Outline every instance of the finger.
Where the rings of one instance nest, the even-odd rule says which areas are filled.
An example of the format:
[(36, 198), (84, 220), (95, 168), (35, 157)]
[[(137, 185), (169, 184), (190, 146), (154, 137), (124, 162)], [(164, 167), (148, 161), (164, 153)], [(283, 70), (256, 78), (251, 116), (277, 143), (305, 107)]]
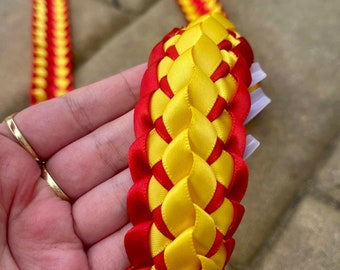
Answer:
[[(145, 69), (145, 64), (135, 67), (99, 82), (73, 91), (66, 95), (31, 107), (22, 111), (15, 116), (15, 121), (26, 138), (41, 159), (46, 160), (54, 153), (66, 145), (87, 134), (105, 123), (114, 119), (122, 115), (133, 108), (139, 96), (139, 87), (142, 75)], [(14, 139), (5, 125), (1, 124), (0, 129), (0, 133)]]
[(77, 234), (86, 246), (90, 246), (99, 241), (112, 234), (124, 226), (128, 221), (126, 202), (127, 193), (132, 184), (132, 180), (128, 168), (117, 175), (98, 186), (82, 196), (73, 205), (72, 210), (75, 230)]
[(128, 151), (129, 147), (134, 140), (133, 125), (133, 110), (113, 121), (109, 122), (82, 138), (67, 146), (51, 157), (47, 163), (47, 168), (54, 180), (67, 195), (74, 200), (94, 187), (112, 177), (118, 172), (127, 167)]
[(110, 269), (125, 270), (129, 265), (129, 261), (125, 251), (124, 244), (124, 237), (127, 231), (131, 228), (130, 222), (117, 232), (104, 239), (90, 248), (88, 251), (88, 256), (89, 262), (91, 269), (109, 270)]
[(28, 201), (34, 187), (40, 175), (40, 169), (38, 165), (28, 152), (27, 152), (19, 145), (0, 134), (0, 204), (3, 211), (8, 214), (15, 201), (15, 197), (20, 198), (19, 202), (24, 205)]

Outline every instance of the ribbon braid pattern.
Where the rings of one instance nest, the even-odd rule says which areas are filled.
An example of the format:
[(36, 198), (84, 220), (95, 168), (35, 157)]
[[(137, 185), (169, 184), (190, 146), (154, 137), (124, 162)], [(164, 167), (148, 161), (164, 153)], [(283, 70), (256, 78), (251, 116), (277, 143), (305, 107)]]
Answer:
[(32, 86), (31, 87), (31, 103), (34, 104), (55, 97), (65, 94), (73, 88), (72, 81), (71, 45), (70, 30), (70, 26), (68, 12), (68, 0), (32, 0), (33, 11), (32, 26), (33, 48)]
[(172, 30), (151, 52), (147, 70), (142, 80), (140, 100), (135, 109), (135, 127), (136, 141), (132, 144), (129, 154), (129, 165), (134, 184), (129, 192), (127, 201), (129, 216), (133, 226), (125, 236), (125, 247), (133, 269), (177, 270), (182, 269), (223, 269), (229, 259), (234, 247), (233, 235), (242, 217), (244, 209), (240, 202), (246, 189), (248, 178), (248, 168), (242, 158), (245, 146), (245, 130), (243, 122), (249, 112), (250, 100), (248, 88), (251, 81), (250, 67), (253, 62), (253, 53), (247, 41), (236, 32), (231, 22), (222, 13), (211, 13), (200, 17), (185, 28)]
[(193, 21), (199, 17), (208, 13), (215, 12), (225, 13), (222, 4), (217, 0), (177, 0), (177, 2), (179, 6), (187, 21), (189, 22)]

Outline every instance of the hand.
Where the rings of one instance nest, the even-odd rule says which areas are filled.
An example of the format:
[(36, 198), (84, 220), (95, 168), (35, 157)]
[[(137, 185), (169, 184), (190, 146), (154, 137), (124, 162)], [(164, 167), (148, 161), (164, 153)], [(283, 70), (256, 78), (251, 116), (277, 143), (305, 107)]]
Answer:
[(70, 197), (71, 202), (60, 199), (41, 177), (41, 169), (33, 158), (16, 140), (4, 122), (0, 126), (0, 269), (126, 269), (129, 264), (125, 251), (123, 241), (125, 233), (130, 227), (126, 207), (126, 194), (132, 183), (127, 163), (128, 149), (134, 139), (133, 126), (133, 109), (138, 98), (140, 81), (146, 65), (140, 65), (110, 78), (86, 87), (73, 91), (66, 95), (28, 108), (17, 114), (14, 118), (17, 125), (40, 159), (46, 161), (47, 170), (61, 189)]

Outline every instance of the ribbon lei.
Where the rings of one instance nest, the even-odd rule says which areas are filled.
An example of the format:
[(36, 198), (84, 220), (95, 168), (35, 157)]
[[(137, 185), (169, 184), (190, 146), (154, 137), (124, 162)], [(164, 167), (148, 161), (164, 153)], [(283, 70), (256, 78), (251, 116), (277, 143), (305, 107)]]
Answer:
[(225, 12), (222, 5), (220, 4), (218, 0), (177, 0), (177, 2), (183, 14), (187, 21), (187, 22), (191, 22), (195, 20), (201, 16), (210, 13), (217, 12), (221, 13), (225, 15)]
[(68, 0), (32, 0), (33, 11), (32, 22), (32, 44), (33, 48), (32, 78), (32, 82), (30, 94), (31, 98), (31, 104), (33, 104), (65, 94), (73, 88), (72, 83), (72, 70), (71, 47), (70, 29), (68, 11)]
[[(245, 209), (240, 202), (246, 190), (248, 179), (248, 167), (243, 159), (246, 141), (246, 133), (244, 125), (268, 103), (258, 84), (264, 78), (260, 68), (254, 63), (252, 50), (245, 38), (235, 31), (233, 24), (226, 17), (222, 6), (217, 0), (177, 0), (189, 24), (185, 27), (171, 31), (152, 50), (141, 85), (140, 101), (136, 105), (134, 123), (136, 139), (129, 149), (129, 166), (134, 183), (129, 192), (127, 200), (128, 214), (133, 226), (125, 235), (125, 248), (131, 264), (131, 269), (172, 270), (188, 269), (217, 270), (224, 269), (231, 256), (235, 243), (232, 237), (242, 218)], [(31, 100), (32, 104), (64, 94), (72, 89), (71, 44), (67, 0), (33, 0), (33, 54)]]
[(159, 270), (198, 269), (224, 269), (231, 255), (235, 243), (232, 237), (244, 213), (244, 209), (240, 202), (246, 190), (248, 179), (248, 170), (243, 158), (246, 135), (244, 123), (250, 109), (250, 92), (255, 89), (248, 89), (252, 82), (250, 68), (253, 63), (253, 53), (247, 41), (235, 31), (233, 24), (223, 15), (221, 6), (215, 1), (178, 1), (189, 23), (187, 27), (175, 29), (164, 37), (152, 50), (141, 86), (141, 97), (135, 109), (135, 129), (136, 141), (132, 144), (129, 154), (129, 166), (134, 183), (129, 192), (127, 201), (129, 217), (134, 227), (126, 234), (125, 241), (126, 251), (131, 263), (131, 269), (155, 269)]

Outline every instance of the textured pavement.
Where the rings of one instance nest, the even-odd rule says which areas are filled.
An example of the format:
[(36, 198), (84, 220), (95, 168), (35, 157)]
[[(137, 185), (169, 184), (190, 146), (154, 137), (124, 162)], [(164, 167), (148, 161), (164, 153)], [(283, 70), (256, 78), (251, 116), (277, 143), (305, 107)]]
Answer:
[[(277, 1), (255, 0), (251, 1), (226, 0), (221, 1), (238, 30), (252, 45), (256, 58), (268, 75), (262, 86), (273, 102), (247, 126), (247, 130), (261, 142), (261, 146), (249, 159), (250, 177), (249, 186), (243, 202), (246, 208), (245, 216), (235, 236), (236, 246), (228, 269), (298, 269), (340, 269), (340, 146), (339, 141), (340, 119), (340, 60), (340, 2), (336, 0), (323, 1), (315, 0), (295, 0)], [(75, 87), (79, 87), (107, 77), (134, 65), (146, 62), (151, 49), (170, 29), (186, 24), (174, 0), (85, 0), (81, 1), (71, 0), (71, 12), (73, 43)], [(30, 63), (31, 59), (30, 42), (30, 1), (12, 0), (0, 0), (0, 80), (2, 84), (0, 91), (0, 119), (27, 106), (30, 83)]]

